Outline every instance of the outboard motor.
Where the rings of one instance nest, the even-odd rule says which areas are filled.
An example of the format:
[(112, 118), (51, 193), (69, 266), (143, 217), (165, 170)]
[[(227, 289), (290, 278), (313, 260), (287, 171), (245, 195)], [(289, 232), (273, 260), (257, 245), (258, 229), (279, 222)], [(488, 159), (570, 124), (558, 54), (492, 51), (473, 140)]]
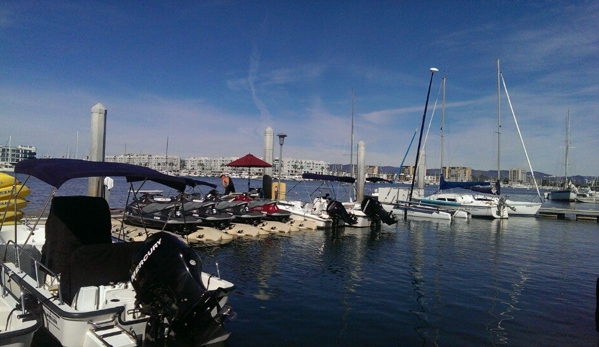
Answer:
[(391, 225), (397, 222), (397, 221), (392, 211), (388, 212), (384, 209), (382, 205), (378, 200), (371, 196), (365, 196), (361, 203), (361, 208), (364, 213), (373, 220), (376, 221), (380, 220), (381, 221), (388, 225)]
[(338, 226), (340, 220), (344, 221), (346, 224), (353, 225), (357, 223), (357, 218), (355, 215), (348, 213), (344, 206), (339, 201), (335, 200), (331, 200), (327, 205), (327, 209), (326, 210), (329, 215), (333, 221), (333, 227)]
[(136, 304), (142, 313), (150, 316), (147, 326), (144, 340), (147, 346), (162, 346), (166, 342), (174, 342), (178, 345), (184, 342), (199, 346), (224, 340), (231, 334), (223, 328), (227, 316), (234, 313), (229, 305), (220, 306), (219, 300), (226, 295), (223, 289), (208, 292), (201, 279), (202, 261), (198, 254), (186, 244), (174, 236), (161, 231), (149, 237), (142, 245), (133, 258), (131, 281), (136, 293)]

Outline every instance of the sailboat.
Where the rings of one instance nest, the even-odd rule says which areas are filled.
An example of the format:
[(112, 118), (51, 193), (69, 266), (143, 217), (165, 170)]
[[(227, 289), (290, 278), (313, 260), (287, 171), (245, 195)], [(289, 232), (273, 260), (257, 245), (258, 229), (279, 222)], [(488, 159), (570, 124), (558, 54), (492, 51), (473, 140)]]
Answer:
[(577, 193), (578, 193), (577, 189), (573, 184), (568, 178), (568, 158), (570, 142), (570, 109), (568, 109), (568, 112), (566, 124), (566, 135), (565, 158), (565, 178), (564, 185), (563, 189), (556, 191), (550, 193), (549, 198), (555, 201), (563, 201), (572, 202), (576, 201)]
[[(482, 189), (487, 189), (494, 192), (495, 187), (499, 188), (498, 186), (494, 186), (489, 182), (446, 182), (443, 173), (440, 175), (439, 192), (426, 197), (420, 200), (420, 203), (427, 206), (431, 206), (448, 210), (454, 212), (454, 218), (461, 213), (465, 213), (469, 216), (483, 218), (488, 218), (499, 219), (508, 217), (505, 205), (497, 199), (477, 200), (474, 194), (454, 192), (443, 192), (443, 190), (458, 188), (468, 189), (480, 191)], [(443, 79), (443, 117), (442, 122), (444, 122), (445, 84), (445, 76)], [(441, 171), (443, 171), (443, 135), (441, 135), (442, 142), (441, 157)], [(444, 124), (440, 129), (444, 131)]]
[[(536, 215), (542, 204), (543, 200), (538, 187), (534, 173), (523, 139), (511, 102), (505, 81), (500, 70), (499, 59), (497, 59), (497, 90), (498, 102), (497, 106), (498, 112), (498, 131), (497, 170), (497, 177), (496, 190), (495, 194), (499, 195), (499, 183), (501, 179), (500, 175), (501, 171), (500, 166), (501, 134), (501, 110), (500, 106), (501, 100), (501, 84), (503, 84), (509, 106), (520, 138), (524, 153), (526, 157), (539, 200), (539, 202), (531, 201), (520, 201), (510, 200), (507, 196), (503, 197), (499, 196), (493, 197), (497, 202), (505, 205), (510, 209), (507, 211), (510, 216), (532, 216)], [(476, 195), (476, 199), (484, 201), (490, 198), (487, 196)]]

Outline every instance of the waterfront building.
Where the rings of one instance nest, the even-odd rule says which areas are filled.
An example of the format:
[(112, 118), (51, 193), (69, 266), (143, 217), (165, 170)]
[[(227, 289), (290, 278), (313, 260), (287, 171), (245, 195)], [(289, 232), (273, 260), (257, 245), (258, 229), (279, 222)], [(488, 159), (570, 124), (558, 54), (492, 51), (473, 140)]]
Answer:
[(134, 154), (129, 153), (117, 156), (105, 156), (105, 162), (116, 162), (137, 165), (147, 167), (158, 171), (169, 172), (179, 172), (182, 168), (182, 161), (180, 157), (176, 156), (157, 155), (145, 154)]
[(208, 157), (192, 157), (184, 160), (184, 168), (190, 175), (207, 177), (214, 176), (219, 176), (223, 173), (227, 172), (234, 176), (240, 176), (244, 174), (247, 175), (248, 168), (241, 168), (227, 167), (226, 165), (234, 160), (238, 159), (240, 157), (218, 157), (214, 158)]
[[(292, 178), (296, 177), (300, 177), (303, 173), (326, 174), (330, 174), (329, 164), (323, 161), (308, 160), (304, 159), (287, 158), (283, 158), (281, 167), (282, 177)], [(277, 178), (278, 176), (279, 158), (275, 158), (273, 166), (273, 172)]]
[(2, 167), (11, 168), (17, 163), (23, 160), (36, 158), (36, 146), (25, 146), (21, 145), (17, 146), (6, 146), (0, 145), (0, 166)]
[(509, 171), (509, 181), (511, 184), (520, 183), (527, 183), (527, 171), (524, 169), (515, 168), (511, 168)]
[(472, 169), (469, 167), (443, 167), (444, 178), (448, 181), (465, 182), (471, 181), (472, 173)]

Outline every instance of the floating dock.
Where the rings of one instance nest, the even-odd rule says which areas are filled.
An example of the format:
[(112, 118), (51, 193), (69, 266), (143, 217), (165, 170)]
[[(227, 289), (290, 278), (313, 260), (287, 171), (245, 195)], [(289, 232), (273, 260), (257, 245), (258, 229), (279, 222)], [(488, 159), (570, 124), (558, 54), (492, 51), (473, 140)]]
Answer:
[(599, 210), (570, 209), (562, 208), (556, 208), (552, 207), (550, 208), (541, 208), (538, 212), (538, 217), (543, 217), (554, 218), (563, 220), (567, 219), (576, 220), (590, 220), (599, 222)]

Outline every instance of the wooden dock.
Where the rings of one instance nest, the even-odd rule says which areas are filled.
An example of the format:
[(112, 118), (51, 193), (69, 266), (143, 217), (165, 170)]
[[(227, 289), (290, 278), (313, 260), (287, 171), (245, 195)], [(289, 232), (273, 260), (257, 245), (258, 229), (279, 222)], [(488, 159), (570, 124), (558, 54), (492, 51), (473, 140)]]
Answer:
[(599, 210), (588, 210), (576, 209), (556, 208), (552, 207), (550, 208), (541, 208), (538, 212), (538, 217), (554, 218), (563, 220), (567, 219), (576, 220), (584, 220), (597, 221), (599, 224)]

